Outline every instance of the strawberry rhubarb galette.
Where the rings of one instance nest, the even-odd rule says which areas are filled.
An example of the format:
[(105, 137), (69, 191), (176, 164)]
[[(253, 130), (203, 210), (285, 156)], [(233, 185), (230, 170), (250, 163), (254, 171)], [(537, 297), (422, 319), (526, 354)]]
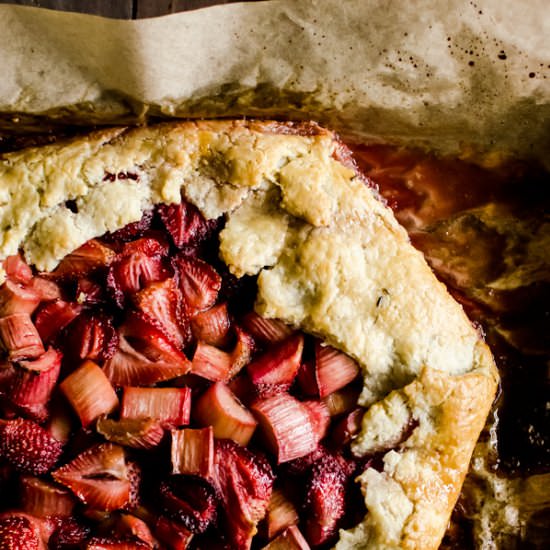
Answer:
[(298, 548), (438, 548), (462, 484), (470, 457), (494, 396), (497, 381), (491, 353), (460, 307), (437, 280), (367, 179), (359, 175), (348, 152), (331, 133), (311, 124), (219, 121), (172, 123), (135, 129), (115, 128), (65, 142), (6, 154), (0, 161), (0, 257), (4, 262), (0, 295), (0, 549)]

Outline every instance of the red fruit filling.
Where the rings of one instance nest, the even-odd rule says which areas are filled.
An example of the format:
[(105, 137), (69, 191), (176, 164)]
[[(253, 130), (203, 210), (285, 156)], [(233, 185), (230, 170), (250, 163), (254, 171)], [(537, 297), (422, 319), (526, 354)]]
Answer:
[(196, 208), (184, 202), (180, 205), (163, 205), (124, 229), (87, 243), (65, 258), (52, 274), (36, 275), (18, 255), (3, 262), (8, 279), (0, 288), (0, 487), (14, 493), (0, 508), (18, 512), (0, 521), (0, 545), (20, 523), (26, 548), (45, 547), (62, 549), (217, 548), (295, 548), (324, 547), (333, 542), (339, 527), (349, 527), (365, 513), (362, 503), (350, 489), (358, 465), (348, 449), (359, 428), (363, 410), (357, 407), (359, 368), (350, 357), (276, 320), (263, 318), (250, 309), (256, 289), (252, 278), (235, 279), (217, 259), (217, 222), (206, 221)]

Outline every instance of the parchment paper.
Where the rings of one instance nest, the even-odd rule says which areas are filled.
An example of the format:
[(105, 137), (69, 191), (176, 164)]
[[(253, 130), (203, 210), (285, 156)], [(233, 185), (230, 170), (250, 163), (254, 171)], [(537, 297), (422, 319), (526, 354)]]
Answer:
[(195, 116), (262, 115), (316, 119), (349, 136), (396, 142), (409, 141), (454, 154), (467, 147), (483, 152), (494, 150), (546, 160), (550, 157), (550, 18), (547, 1), (486, 0), (478, 3), (464, 0), (437, 1), (367, 0), (277, 0), (259, 3), (233, 4), (140, 21), (122, 21), (15, 6), (0, 6), (0, 119), (2, 128), (28, 128), (38, 114), (55, 121), (88, 124), (141, 120), (148, 116)]

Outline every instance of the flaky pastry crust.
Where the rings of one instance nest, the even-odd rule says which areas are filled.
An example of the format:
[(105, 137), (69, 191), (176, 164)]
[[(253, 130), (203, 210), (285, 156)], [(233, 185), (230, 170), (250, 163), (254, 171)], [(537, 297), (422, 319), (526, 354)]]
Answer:
[(359, 477), (368, 512), (364, 521), (352, 530), (341, 532), (337, 548), (411, 548), (427, 550), (438, 548), (464, 479), (475, 442), (483, 426), (496, 390), (497, 374), (490, 352), (459, 306), (432, 273), (421, 254), (412, 247), (406, 233), (345, 156), (335, 136), (313, 124), (233, 121), (174, 122), (135, 129), (118, 128), (103, 130), (68, 142), (6, 154), (0, 162), (0, 259), (22, 249), (28, 261), (41, 270), (52, 270), (64, 256), (88, 240), (140, 219), (143, 211), (154, 204), (180, 202), (182, 196), (197, 206), (208, 219), (226, 215), (226, 224), (220, 235), (220, 255), (235, 275), (258, 275), (257, 312), (269, 317), (275, 317), (316, 335), (355, 358), (362, 367), (364, 384), (359, 403), (369, 408), (363, 418), (362, 431), (351, 447), (356, 454), (383, 453), (383, 472), (370, 467)]

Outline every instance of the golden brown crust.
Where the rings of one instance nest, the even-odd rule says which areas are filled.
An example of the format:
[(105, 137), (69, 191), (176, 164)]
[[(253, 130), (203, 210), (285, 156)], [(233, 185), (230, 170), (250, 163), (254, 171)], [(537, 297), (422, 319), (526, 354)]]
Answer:
[[(419, 424), (397, 451), (386, 452), (382, 474), (370, 468), (361, 476), (369, 515), (359, 527), (342, 535), (338, 548), (437, 548), (463, 480), (473, 448), (491, 404), (496, 385), (495, 367), (489, 352), (459, 306), (435, 278), (420, 253), (411, 246), (405, 231), (348, 163), (335, 136), (316, 125), (235, 121), (174, 122), (135, 129), (114, 128), (71, 141), (6, 155), (0, 161), (0, 259), (22, 247), (28, 260), (40, 269), (52, 269), (61, 258), (87, 240), (139, 219), (143, 210), (159, 202), (180, 202), (182, 194), (209, 218), (226, 215), (227, 223), (220, 236), (222, 258), (235, 274), (259, 274), (258, 312), (284, 320), (320, 336), (354, 357), (363, 368), (364, 388), (359, 402), (370, 407), (363, 422), (363, 430), (352, 449), (358, 454), (389, 449), (398, 442), (410, 417)], [(76, 201), (77, 214), (66, 205), (66, 200)]]

